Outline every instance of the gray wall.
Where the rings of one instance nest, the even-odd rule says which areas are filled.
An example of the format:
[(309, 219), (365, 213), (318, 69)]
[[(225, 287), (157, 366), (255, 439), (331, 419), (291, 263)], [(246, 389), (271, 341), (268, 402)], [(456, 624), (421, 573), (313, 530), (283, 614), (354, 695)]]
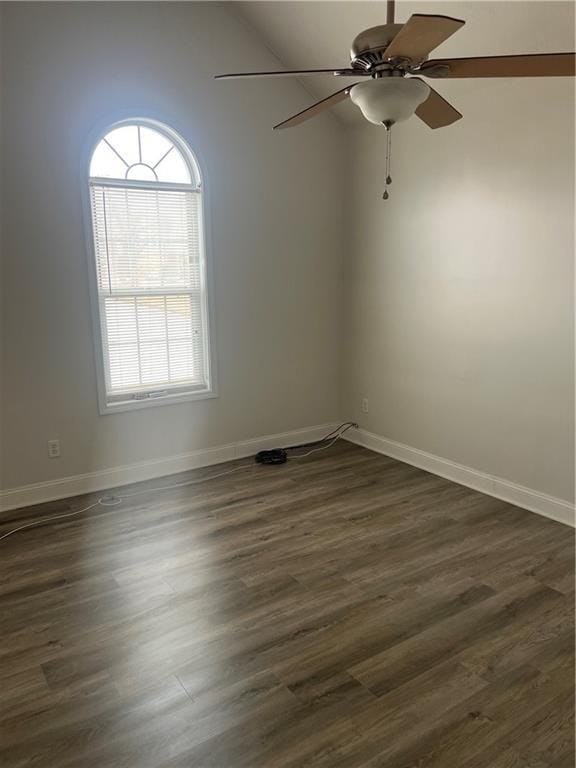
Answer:
[[(393, 129), (393, 180), (389, 202), (382, 202), (383, 138), (376, 127), (359, 128), (351, 138), (352, 215), (346, 278), (346, 348), (343, 364), (343, 411), (370, 432), (565, 500), (573, 499), (574, 477), (574, 86), (570, 79), (522, 80), (434, 83), (465, 114), (462, 122), (433, 132), (416, 118)], [(361, 398), (369, 398), (369, 414), (361, 413)]]
[[(279, 67), (278, 62), (248, 28), (215, 3), (9, 3), (3, 5), (3, 115), (4, 165), (3, 310), (4, 331), (3, 486), (8, 488), (176, 454), (215, 445), (332, 421), (338, 416), (338, 372), (343, 224), (340, 206), (344, 187), (344, 133), (333, 116), (326, 116), (294, 132), (271, 133), (271, 125), (300, 108), (307, 94), (293, 81), (236, 84), (211, 80), (218, 71)], [(205, 162), (210, 189), (216, 308), (216, 337), (220, 395), (219, 399), (99, 416), (98, 409), (80, 189), (85, 182), (84, 156), (94, 131), (128, 115), (156, 117), (179, 131)], [(47, 459), (46, 441), (58, 435), (62, 443), (61, 459)]]

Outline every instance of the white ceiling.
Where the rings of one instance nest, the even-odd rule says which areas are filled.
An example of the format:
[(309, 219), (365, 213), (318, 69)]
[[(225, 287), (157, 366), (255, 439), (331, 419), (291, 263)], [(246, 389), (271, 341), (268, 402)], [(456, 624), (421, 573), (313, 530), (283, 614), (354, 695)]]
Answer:
[[(413, 12), (442, 14), (466, 20), (465, 26), (432, 53), (431, 58), (440, 57), (552, 52), (574, 50), (574, 3), (566, 1), (498, 0), (481, 0), (445, 2), (396, 0), (396, 22), (405, 22)], [(339, 67), (348, 65), (350, 44), (358, 31), (386, 22), (386, 3), (382, 0), (355, 0), (347, 2), (292, 0), (271, 2), (259, 0), (255, 2), (234, 2), (228, 4), (232, 12), (242, 17), (259, 35), (287, 68)], [(437, 90), (462, 110), (470, 97), (489, 98), (486, 92), (488, 80), (444, 81), (432, 81)], [(351, 81), (343, 81), (330, 76), (301, 79), (310, 97), (303, 91), (302, 109), (318, 98), (323, 98)], [(347, 102), (333, 111), (347, 123), (353, 125), (363, 121), (356, 107)], [(258, 87), (258, 83), (239, 81), (235, 87)], [(500, 81), (499, 88), (503, 82), (513, 87), (513, 80)], [(534, 88), (544, 87), (541, 79)]]

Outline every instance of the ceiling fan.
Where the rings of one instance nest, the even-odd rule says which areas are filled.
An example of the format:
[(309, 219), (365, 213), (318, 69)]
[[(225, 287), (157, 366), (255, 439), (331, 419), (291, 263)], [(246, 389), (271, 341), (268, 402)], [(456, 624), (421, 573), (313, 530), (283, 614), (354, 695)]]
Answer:
[(387, 23), (361, 31), (352, 42), (350, 66), (328, 69), (252, 72), (217, 75), (216, 79), (295, 77), (330, 75), (343, 78), (362, 78), (359, 82), (349, 85), (274, 126), (278, 129), (293, 127), (332, 107), (350, 97), (370, 122), (390, 128), (394, 123), (407, 119), (414, 113), (432, 129), (450, 125), (463, 116), (437, 92), (422, 80), (421, 76), (428, 78), (544, 77), (575, 76), (576, 53), (529, 54), (428, 60), (429, 53), (460, 29), (466, 22), (454, 18), (438, 15), (415, 14), (404, 24), (394, 23), (395, 1), (387, 0)]
[(339, 90), (274, 126), (278, 129), (293, 127), (332, 107), (350, 97), (368, 121), (385, 127), (387, 132), (384, 200), (389, 199), (388, 186), (392, 181), (390, 174), (391, 128), (396, 123), (410, 118), (414, 113), (431, 128), (435, 129), (449, 125), (462, 118), (462, 114), (421, 78), (469, 78), (574, 76), (576, 72), (576, 54), (572, 52), (442, 59), (428, 60), (429, 53), (460, 29), (465, 21), (442, 15), (413, 14), (405, 24), (394, 23), (395, 0), (387, 0), (387, 23), (361, 31), (352, 42), (350, 66), (330, 69), (296, 70), (265, 72), (251, 72), (217, 75), (216, 79), (295, 77), (326, 75), (360, 80)]

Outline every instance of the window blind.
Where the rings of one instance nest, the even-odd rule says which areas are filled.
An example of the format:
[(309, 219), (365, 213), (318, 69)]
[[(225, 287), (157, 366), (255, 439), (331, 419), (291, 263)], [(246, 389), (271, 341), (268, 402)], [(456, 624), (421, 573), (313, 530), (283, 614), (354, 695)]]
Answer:
[(92, 181), (91, 196), (98, 293), (107, 392), (110, 402), (159, 396), (190, 390), (202, 390), (209, 388), (202, 261), (201, 201), (199, 192), (192, 189), (173, 189), (115, 185)]

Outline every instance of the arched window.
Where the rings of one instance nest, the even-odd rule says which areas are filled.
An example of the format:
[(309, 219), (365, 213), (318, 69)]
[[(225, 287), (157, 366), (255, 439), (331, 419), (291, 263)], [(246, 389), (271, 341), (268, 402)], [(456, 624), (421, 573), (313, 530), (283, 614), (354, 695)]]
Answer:
[(209, 396), (212, 392), (203, 225), (202, 183), (197, 161), (183, 140), (167, 127), (149, 120), (133, 120), (115, 124), (98, 143), (91, 157), (89, 178), (102, 366), (100, 406), (107, 411), (144, 403), (165, 402)]

